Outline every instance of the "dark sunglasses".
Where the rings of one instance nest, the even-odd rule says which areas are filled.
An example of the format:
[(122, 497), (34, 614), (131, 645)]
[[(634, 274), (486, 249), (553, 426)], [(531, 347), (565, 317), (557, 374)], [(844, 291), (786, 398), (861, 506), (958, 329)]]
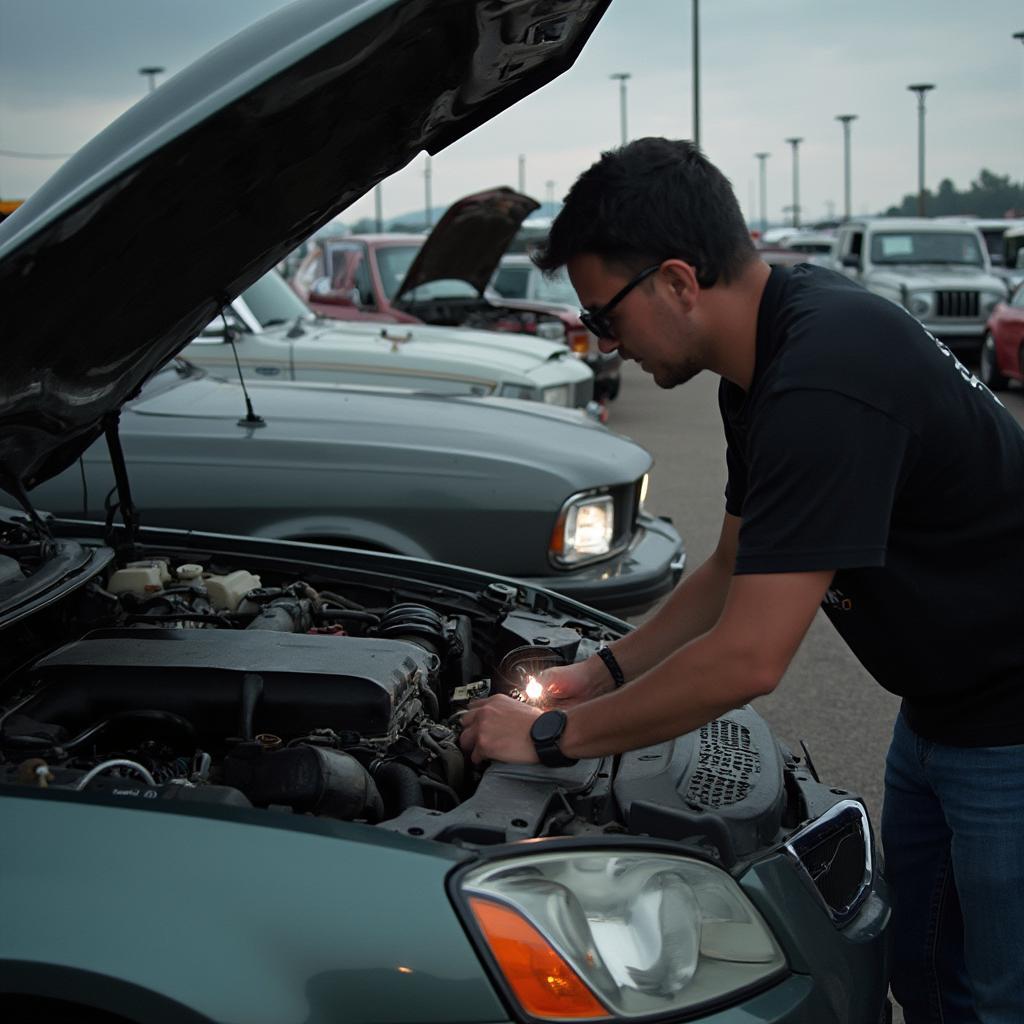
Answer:
[(611, 312), (634, 288), (660, 268), (661, 262), (643, 270), (633, 278), (606, 304), (595, 310), (581, 309), (580, 314), (580, 320), (587, 329), (599, 338), (612, 340), (616, 340), (614, 329), (609, 317)]

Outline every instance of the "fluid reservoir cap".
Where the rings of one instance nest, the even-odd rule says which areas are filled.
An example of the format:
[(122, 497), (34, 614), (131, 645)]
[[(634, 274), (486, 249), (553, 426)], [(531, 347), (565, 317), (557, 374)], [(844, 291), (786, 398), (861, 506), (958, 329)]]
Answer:
[(177, 567), (176, 572), (177, 577), (181, 580), (191, 580), (200, 578), (204, 570), (201, 565), (188, 563)]

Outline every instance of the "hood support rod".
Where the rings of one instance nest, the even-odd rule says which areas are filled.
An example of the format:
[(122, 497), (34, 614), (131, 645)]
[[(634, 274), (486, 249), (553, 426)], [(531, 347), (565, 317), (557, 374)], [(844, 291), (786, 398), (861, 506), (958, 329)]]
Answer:
[[(108, 449), (114, 474), (119, 503), (120, 514), (126, 530), (126, 542), (123, 546), (129, 555), (134, 551), (139, 527), (139, 516), (132, 500), (127, 469), (119, 434), (120, 411), (115, 411), (103, 416), (103, 425)], [(108, 518), (108, 529), (112, 531), (113, 511)]]

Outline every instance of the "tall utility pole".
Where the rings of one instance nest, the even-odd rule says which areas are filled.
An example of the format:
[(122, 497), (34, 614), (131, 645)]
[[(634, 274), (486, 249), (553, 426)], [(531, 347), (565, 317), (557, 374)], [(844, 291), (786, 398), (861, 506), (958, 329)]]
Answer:
[(553, 211), (554, 201), (554, 195), (555, 181), (551, 180), (545, 182), (547, 202), (549, 206)]
[(628, 140), (627, 119), (627, 89), (626, 82), (632, 76), (629, 72), (612, 73), (609, 77), (614, 80), (618, 80), (620, 85), (620, 116), (621, 138), (621, 145), (625, 146)]
[(844, 221), (849, 221), (851, 217), (851, 170), (850, 147), (850, 124), (859, 115), (851, 114), (836, 115), (836, 119), (842, 123), (844, 136)]
[(377, 233), (383, 232), (383, 213), (382, 186), (379, 182), (375, 187), (374, 193), (375, 207), (375, 229)]
[(766, 171), (766, 160), (772, 155), (768, 152), (759, 152), (754, 154), (759, 162), (760, 206), (761, 235), (763, 236), (767, 230)]
[(793, 228), (800, 228), (799, 179), (798, 146), (803, 141), (802, 137), (790, 137), (785, 140), (792, 148), (792, 206)]
[(692, 49), (693, 55), (692, 59), (693, 69), (693, 142), (699, 149), (701, 136), (700, 127), (700, 73), (699, 22), (699, 0), (692, 0)]
[(159, 74), (165, 73), (166, 68), (159, 66), (146, 66), (139, 69), (139, 74), (148, 77), (148, 92), (152, 93), (156, 87), (155, 77)]
[(916, 93), (918, 98), (918, 197), (917, 210), (918, 216), (922, 217), (926, 216), (925, 209), (925, 94), (934, 88), (934, 84), (913, 84), (908, 86), (908, 90)]
[(425, 207), (426, 227), (433, 227), (432, 206), (432, 168), (431, 157), (428, 153), (426, 156), (424, 174), (425, 200)]
[(518, 192), (525, 194), (526, 188), (525, 172), (526, 164), (526, 155), (520, 154), (518, 158)]

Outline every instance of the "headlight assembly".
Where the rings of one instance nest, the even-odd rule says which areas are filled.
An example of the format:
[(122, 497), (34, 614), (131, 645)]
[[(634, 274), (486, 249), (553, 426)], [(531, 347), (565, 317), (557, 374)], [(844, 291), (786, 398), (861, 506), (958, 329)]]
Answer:
[(608, 494), (581, 494), (573, 497), (563, 506), (552, 533), (549, 552), (553, 561), (560, 566), (571, 566), (606, 556), (611, 553), (615, 529), (614, 499)]
[(462, 880), (461, 891), (491, 962), (525, 1015), (542, 1020), (590, 1020), (689, 1012), (702, 1005), (720, 1002), (771, 978), (785, 967), (783, 954), (753, 905), (728, 873), (706, 863), (679, 856), (641, 852), (568, 851), (496, 861), (471, 870)]
[(929, 315), (932, 311), (934, 303), (932, 292), (910, 293), (907, 303), (907, 307), (913, 315), (920, 318)]
[(565, 407), (569, 405), (570, 395), (570, 390), (568, 385), (561, 385), (552, 387), (545, 388), (542, 393), (543, 401), (547, 404), (561, 406)]
[(500, 394), (501, 397), (527, 400), (536, 400), (541, 397), (537, 389), (532, 387), (508, 383), (501, 385)]
[(1006, 300), (1005, 294), (993, 292), (983, 292), (980, 297), (981, 299), (981, 314), (986, 318), (991, 314), (999, 303)]

